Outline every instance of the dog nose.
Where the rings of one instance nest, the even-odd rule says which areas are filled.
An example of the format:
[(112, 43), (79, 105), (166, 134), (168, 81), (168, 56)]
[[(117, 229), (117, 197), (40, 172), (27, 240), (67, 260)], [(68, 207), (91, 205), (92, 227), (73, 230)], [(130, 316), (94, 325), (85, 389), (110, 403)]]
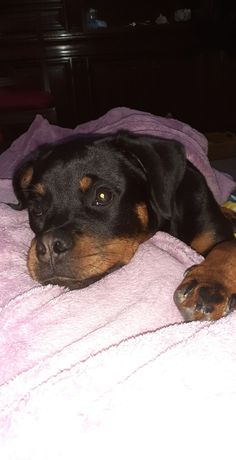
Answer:
[(66, 252), (70, 250), (73, 244), (72, 237), (64, 232), (62, 231), (52, 231), (46, 233), (37, 239), (36, 246), (36, 250), (39, 260), (46, 262), (52, 258), (55, 258)]

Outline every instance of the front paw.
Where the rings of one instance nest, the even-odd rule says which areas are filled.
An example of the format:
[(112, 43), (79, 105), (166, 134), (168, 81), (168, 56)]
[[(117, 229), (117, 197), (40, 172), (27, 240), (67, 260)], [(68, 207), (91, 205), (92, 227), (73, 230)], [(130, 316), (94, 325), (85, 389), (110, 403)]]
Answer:
[(236, 308), (236, 294), (230, 292), (230, 290), (225, 287), (224, 284), (210, 279), (203, 279), (200, 266), (196, 266), (189, 270), (185, 278), (176, 290), (174, 294), (174, 300), (182, 315), (186, 321), (201, 320), (216, 320), (226, 315)]

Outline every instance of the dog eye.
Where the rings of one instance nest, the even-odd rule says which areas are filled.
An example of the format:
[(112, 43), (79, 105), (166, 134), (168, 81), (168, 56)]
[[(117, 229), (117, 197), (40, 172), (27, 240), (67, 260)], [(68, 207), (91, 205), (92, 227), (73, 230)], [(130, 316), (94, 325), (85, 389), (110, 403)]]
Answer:
[(33, 202), (35, 203), (29, 203), (29, 207), (28, 205), (29, 210), (31, 213), (32, 214), (36, 217), (41, 217), (43, 213), (43, 211), (41, 203), (37, 202)]
[(96, 192), (95, 204), (98, 206), (103, 206), (108, 204), (112, 201), (113, 195), (112, 191), (107, 188), (103, 187), (99, 188), (98, 188)]

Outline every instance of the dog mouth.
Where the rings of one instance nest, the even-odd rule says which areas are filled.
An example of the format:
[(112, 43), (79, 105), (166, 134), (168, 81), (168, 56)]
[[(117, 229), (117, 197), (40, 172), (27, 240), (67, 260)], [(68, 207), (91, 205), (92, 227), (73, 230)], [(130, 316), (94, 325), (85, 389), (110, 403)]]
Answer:
[(52, 275), (44, 279), (38, 280), (43, 286), (48, 285), (56, 285), (67, 288), (70, 290), (79, 289), (86, 287), (85, 285), (85, 281), (80, 281), (76, 279), (71, 277), (63, 276)]
[(57, 285), (66, 288), (70, 290), (74, 290), (83, 289), (97, 282), (106, 276), (118, 270), (124, 266), (125, 265), (120, 263), (115, 265), (105, 272), (105, 273), (97, 275), (92, 276), (86, 279), (80, 280), (73, 277), (68, 276), (64, 276), (53, 274), (44, 279), (40, 280), (37, 280), (43, 285)]

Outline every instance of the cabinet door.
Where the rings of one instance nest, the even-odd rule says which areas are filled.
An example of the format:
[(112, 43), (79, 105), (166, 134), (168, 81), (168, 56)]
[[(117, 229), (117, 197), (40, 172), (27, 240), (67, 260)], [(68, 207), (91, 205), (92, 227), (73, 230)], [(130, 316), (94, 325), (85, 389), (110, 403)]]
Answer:
[(62, 126), (72, 127), (75, 123), (75, 115), (76, 111), (74, 97), (73, 84), (72, 71), (71, 60), (68, 58), (62, 59), (48, 60), (47, 64), (50, 82), (50, 86), (53, 97), (54, 103), (56, 107), (58, 124)]
[(170, 113), (174, 117), (193, 124), (199, 120), (199, 116), (202, 112), (203, 94), (203, 88), (201, 56), (184, 55), (172, 56), (140, 56), (133, 58), (91, 58), (89, 64), (89, 73), (91, 89), (91, 93), (92, 111), (93, 117), (99, 116), (111, 108), (117, 106), (125, 106), (151, 112), (158, 115), (165, 116)]
[(73, 58), (72, 63), (73, 78), (72, 80), (74, 96), (75, 112), (75, 120), (76, 124), (84, 122), (90, 120), (93, 116), (91, 100), (91, 96), (89, 80), (88, 69), (88, 58)]
[(89, 83), (86, 58), (62, 58), (48, 61), (48, 65), (51, 89), (54, 99), (58, 116), (58, 123), (63, 126), (74, 127), (83, 122), (90, 120), (92, 116), (91, 105), (91, 101), (89, 89)]
[(2, 34), (4, 32), (9, 34), (28, 33), (28, 32), (35, 33), (50, 31), (62, 31), (66, 29), (67, 25), (65, 9), (63, 0), (50, 0), (46, 1), (32, 0), (9, 0), (1, 3), (0, 28)]

